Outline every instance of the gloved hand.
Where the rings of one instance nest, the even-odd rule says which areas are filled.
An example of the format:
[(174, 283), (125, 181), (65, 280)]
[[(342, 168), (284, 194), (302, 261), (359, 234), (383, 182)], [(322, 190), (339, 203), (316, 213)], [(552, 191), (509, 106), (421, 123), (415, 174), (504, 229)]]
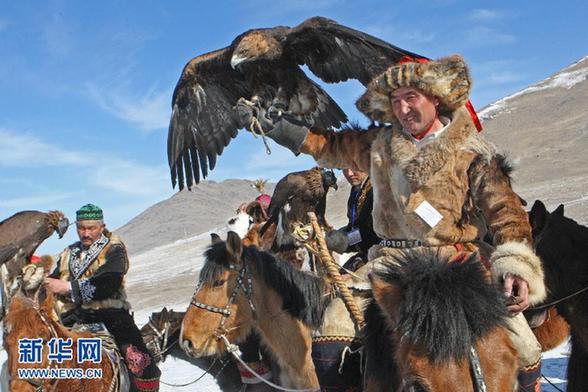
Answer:
[(249, 105), (242, 101), (238, 101), (234, 108), (236, 112), (238, 121), (240, 127), (250, 131), (250, 128), (253, 121), (255, 118), (259, 122), (264, 132), (270, 132), (274, 127), (274, 121), (268, 117), (267, 117), (265, 109), (260, 107), (256, 107)]
[(267, 111), (263, 108), (250, 106), (240, 100), (235, 107), (240, 127), (244, 128), (250, 131), (250, 126), (254, 118), (257, 118), (266, 136), (272, 139), (277, 143), (288, 148), (297, 156), (300, 152), (300, 148), (309, 130), (305, 123), (297, 121), (289, 116), (284, 116), (284, 110), (271, 106)]
[(336, 252), (340, 254), (345, 253), (349, 245), (347, 236), (345, 228), (336, 230), (332, 230), (326, 233), (325, 240), (328, 250)]

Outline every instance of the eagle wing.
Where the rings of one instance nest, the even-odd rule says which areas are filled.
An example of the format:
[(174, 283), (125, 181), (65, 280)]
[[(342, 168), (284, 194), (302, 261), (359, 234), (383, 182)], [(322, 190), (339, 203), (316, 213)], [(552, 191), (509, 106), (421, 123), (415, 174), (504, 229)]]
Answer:
[(26, 265), (37, 248), (42, 242), (52, 234), (54, 230), (47, 226), (47, 214), (40, 211), (22, 211), (0, 222), (0, 264), (8, 263), (7, 266), (10, 276), (12, 277), (19, 273), (22, 267)]
[(172, 102), (172, 113), (168, 134), (168, 159), (173, 187), (178, 182), (181, 191), (185, 183), (190, 188), (194, 182), (199, 183), (201, 172), (204, 179), (215, 166), (216, 158), (237, 134), (239, 127), (238, 120), (233, 109), (239, 98), (251, 96), (251, 90), (244, 76), (230, 67), (231, 51), (228, 47), (196, 57), (186, 64), (174, 92)]
[(392, 65), (397, 63), (405, 56), (416, 58), (424, 58), (419, 55), (395, 46), (370, 35), (339, 24), (332, 20), (322, 17), (313, 17), (291, 29), (287, 37), (284, 51), (299, 64), (306, 64), (312, 72), (325, 82), (332, 83), (355, 79), (365, 86), (376, 76), (383, 72)]

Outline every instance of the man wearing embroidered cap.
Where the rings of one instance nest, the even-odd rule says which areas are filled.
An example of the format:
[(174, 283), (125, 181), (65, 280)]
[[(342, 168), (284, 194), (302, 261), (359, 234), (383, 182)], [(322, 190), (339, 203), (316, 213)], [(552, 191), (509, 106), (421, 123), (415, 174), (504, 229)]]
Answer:
[(82, 324), (102, 322), (114, 337), (117, 345), (123, 355), (132, 380), (132, 391), (158, 391), (160, 372), (144, 344), (139, 330), (129, 312), (130, 306), (128, 302), (124, 286), (125, 275), (130, 267), (125, 246), (120, 239), (106, 229), (103, 219), (103, 211), (96, 205), (88, 204), (81, 207), (76, 213), (77, 232), (80, 240), (69, 246), (60, 254), (55, 270), (44, 281), (49, 290), (56, 294), (56, 308), (64, 325), (70, 326), (77, 322)]
[[(521, 313), (527, 307), (544, 299), (546, 292), (541, 264), (532, 247), (531, 229), (520, 200), (510, 186), (510, 170), (504, 157), (496, 152), (495, 147), (478, 134), (480, 126), (468, 100), (471, 84), (469, 71), (462, 57), (456, 55), (435, 61), (405, 62), (391, 67), (372, 81), (356, 105), (362, 113), (382, 125), (367, 130), (351, 129), (336, 132), (293, 124), (277, 110), (269, 109), (269, 116), (261, 110), (256, 114), (267, 136), (298, 154), (302, 152), (312, 155), (321, 167), (344, 167), (369, 172), (374, 192), (373, 222), (375, 231), (383, 243), (370, 249), (370, 263), (356, 273), (368, 272), (375, 262), (408, 249), (431, 248), (450, 257), (456, 257), (465, 252), (478, 252), (489, 261), (493, 279), (504, 287), (505, 294), (511, 299), (508, 308), (512, 316), (509, 320), (512, 340), (520, 355), (521, 369), (518, 380), (522, 390), (537, 390), (540, 376), (540, 347)], [(237, 114), (244, 125), (255, 114), (244, 105), (237, 105)], [(489, 246), (482, 241), (489, 229), (493, 244)]]

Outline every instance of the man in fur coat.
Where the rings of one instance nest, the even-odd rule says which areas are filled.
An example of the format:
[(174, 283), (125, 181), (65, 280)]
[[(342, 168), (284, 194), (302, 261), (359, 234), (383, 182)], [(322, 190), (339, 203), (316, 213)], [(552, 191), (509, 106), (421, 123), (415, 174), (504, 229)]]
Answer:
[[(480, 136), (466, 106), (471, 86), (468, 67), (460, 56), (452, 56), (437, 61), (423, 62), (408, 62), (391, 67), (372, 81), (355, 106), (375, 122), (391, 124), (366, 130), (352, 129), (336, 132), (293, 124), (270, 107), (269, 114), (253, 112), (244, 105), (237, 105), (237, 113), (245, 125), (255, 114), (270, 138), (292, 150), (296, 154), (303, 152), (312, 155), (321, 167), (346, 167), (370, 173), (374, 196), (373, 219), (375, 233), (382, 239), (381, 244), (371, 248), (369, 253), (370, 263), (359, 272), (400, 251), (422, 247), (432, 248), (453, 258), (463, 252), (477, 251), (489, 261), (493, 279), (502, 285), (509, 302), (511, 338), (520, 355), (519, 386), (526, 391), (539, 389), (541, 349), (521, 312), (527, 307), (544, 299), (546, 292), (541, 264), (532, 247), (531, 229), (519, 198), (512, 190), (507, 166), (504, 157), (498, 154), (493, 146)], [(482, 241), (488, 229), (494, 245), (489, 247)]]
[(102, 322), (113, 336), (120, 351), (124, 358), (132, 380), (131, 391), (159, 391), (159, 380), (160, 372), (144, 343), (141, 334), (129, 312), (130, 306), (127, 301), (124, 286), (125, 275), (128, 271), (129, 263), (125, 246), (117, 236), (106, 230), (103, 220), (103, 211), (91, 203), (80, 208), (76, 213), (76, 225), (80, 241), (68, 246), (60, 255), (55, 269), (45, 280), (46, 287), (56, 295), (56, 307), (62, 321), (66, 326), (72, 326), (75, 322), (86, 323), (95, 323)]

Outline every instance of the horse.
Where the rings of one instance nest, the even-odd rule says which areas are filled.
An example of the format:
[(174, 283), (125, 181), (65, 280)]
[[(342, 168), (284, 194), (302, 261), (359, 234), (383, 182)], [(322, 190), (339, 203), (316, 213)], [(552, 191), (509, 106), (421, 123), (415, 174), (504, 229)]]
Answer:
[[(93, 338), (97, 336), (89, 332), (74, 332), (66, 328), (58, 321), (58, 317), (54, 310), (54, 299), (52, 294), (47, 292), (42, 285), (33, 298), (18, 293), (13, 297), (5, 320), (8, 332), (5, 338), (5, 346), (8, 352), (10, 383), (10, 391), (17, 392), (47, 390), (56, 391), (104, 391), (109, 390), (128, 391), (129, 384), (119, 379), (118, 370), (118, 364), (111, 360), (108, 352), (103, 347), (100, 362), (86, 361), (79, 362), (78, 351), (79, 338)], [(48, 369), (56, 366), (50, 360), (50, 350), (43, 346), (39, 363), (20, 363), (19, 343), (26, 339), (40, 339), (44, 346), (53, 338), (66, 340), (71, 338), (71, 359), (65, 359), (55, 367), (77, 372), (82, 369), (83, 374), (91, 377), (82, 379), (79, 375), (73, 378), (20, 378), (18, 369)], [(101, 376), (91, 378), (92, 374)]]
[[(569, 323), (571, 331), (571, 352), (568, 364), (568, 377), (567, 391), (588, 391), (588, 377), (585, 372), (588, 367), (588, 228), (579, 224), (572, 219), (564, 216), (564, 206), (560, 205), (550, 214), (543, 203), (537, 199), (529, 213), (529, 218), (532, 228), (535, 251), (542, 261), (548, 294), (544, 304), (555, 304), (558, 312)], [(538, 304), (535, 308), (542, 306)]]
[(169, 352), (178, 342), (181, 325), (185, 312), (176, 312), (165, 307), (159, 312), (153, 312), (149, 318), (148, 322), (140, 330), (143, 340), (156, 362), (164, 362)]
[(219, 355), (227, 351), (227, 345), (243, 342), (254, 329), (260, 334), (262, 344), (270, 351), (280, 369), (280, 382), (285, 387), (319, 389), (319, 383), (311, 356), (311, 337), (309, 328), (316, 327), (321, 323), (328, 296), (329, 288), (321, 279), (299, 270), (288, 263), (277, 259), (269, 253), (260, 251), (253, 246), (244, 246), (236, 233), (228, 232), (226, 241), (215, 241), (205, 253), (205, 263), (201, 271), (197, 288), (182, 323), (180, 338), (180, 345), (189, 356), (196, 357)]
[(241, 204), (237, 210), (237, 215), (228, 219), (226, 224), (227, 232), (230, 231), (236, 232), (242, 240), (245, 246), (255, 246), (261, 250), (271, 252), (280, 259), (291, 263), (299, 269), (301, 269), (305, 261), (309, 260), (309, 255), (307, 249), (302, 245), (296, 242), (291, 238), (285, 241), (282, 240), (289, 234), (284, 234), (283, 230), (279, 230), (280, 222), (267, 223), (267, 215), (258, 200), (253, 202)]
[(371, 392), (392, 390), (401, 392), (468, 391), (513, 391), (517, 385), (518, 355), (507, 333), (506, 322), (507, 313), (504, 298), (499, 288), (488, 283), (486, 273), (476, 254), (470, 255), (462, 262), (455, 262), (432, 252), (407, 252), (395, 259), (378, 265), (370, 275), (374, 297), (365, 310), (364, 354), (366, 358), (364, 391)]
[[(181, 348), (178, 344), (179, 340), (182, 322), (186, 312), (179, 312), (167, 309), (165, 306), (161, 311), (152, 313), (147, 323), (140, 329), (144, 342), (154, 358), (157, 362), (164, 362), (168, 355), (172, 357), (186, 361), (206, 372), (210, 374), (216, 381), (221, 390), (229, 392), (239, 390), (242, 386), (239, 372), (235, 364), (228, 358), (220, 360), (211, 357), (195, 358), (189, 357)], [(161, 384), (167, 384), (164, 380), (160, 380)]]

